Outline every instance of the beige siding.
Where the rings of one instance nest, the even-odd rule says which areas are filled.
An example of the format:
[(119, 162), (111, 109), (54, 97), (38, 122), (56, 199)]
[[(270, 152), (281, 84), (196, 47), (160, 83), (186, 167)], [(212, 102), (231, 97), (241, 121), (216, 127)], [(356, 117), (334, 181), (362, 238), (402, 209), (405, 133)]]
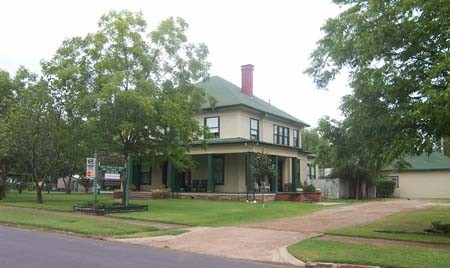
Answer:
[(415, 171), (417, 172), (412, 172), (392, 173), (388, 175), (393, 176), (399, 176), (399, 188), (396, 189), (394, 196), (405, 198), (450, 198), (450, 171)]
[[(245, 154), (226, 154), (224, 160), (224, 185), (215, 185), (215, 192), (246, 192), (245, 178), (246, 180), (245, 161)], [(196, 179), (207, 180), (208, 176), (208, 170), (207, 155), (200, 155), (193, 158), (198, 164), (197, 168), (192, 170), (192, 179), (195, 180)]]
[(231, 109), (220, 109), (216, 111), (208, 111), (196, 116), (196, 120), (202, 125), (204, 124), (204, 118), (218, 116), (220, 117), (220, 138), (243, 138), (250, 139), (250, 118), (258, 119), (260, 123), (260, 140), (269, 143), (273, 143), (273, 126), (278, 125), (289, 128), (289, 138), (290, 136), (289, 144), (293, 146), (293, 129), (299, 129), (299, 142), (301, 146), (301, 136), (302, 126), (297, 124), (288, 123), (288, 122), (271, 116), (267, 116), (261, 113), (243, 108), (235, 108)]

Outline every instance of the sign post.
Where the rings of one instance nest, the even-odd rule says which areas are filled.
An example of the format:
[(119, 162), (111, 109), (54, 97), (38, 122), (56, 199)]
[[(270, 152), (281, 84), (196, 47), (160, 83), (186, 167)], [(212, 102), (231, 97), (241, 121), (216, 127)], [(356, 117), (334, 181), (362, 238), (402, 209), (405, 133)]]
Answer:
[(133, 165), (132, 160), (130, 156), (131, 155), (128, 155), (127, 164), (127, 175), (125, 191), (125, 205), (128, 206), (129, 206), (130, 185), (130, 180), (132, 179), (133, 171), (132, 172)]
[(87, 158), (86, 167), (86, 176), (88, 179), (92, 179), (94, 180), (93, 185), (94, 203), (96, 204), (97, 202), (97, 156), (95, 153), (95, 158)]

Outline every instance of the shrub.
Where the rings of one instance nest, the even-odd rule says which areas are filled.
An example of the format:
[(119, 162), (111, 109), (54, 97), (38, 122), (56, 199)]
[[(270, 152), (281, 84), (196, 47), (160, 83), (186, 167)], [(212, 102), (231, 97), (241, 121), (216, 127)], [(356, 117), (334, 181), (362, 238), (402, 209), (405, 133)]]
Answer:
[(316, 189), (314, 185), (310, 184), (305, 184), (305, 186), (303, 188), (304, 192), (308, 193), (312, 193), (316, 192)]
[(376, 187), (377, 195), (378, 197), (382, 197), (384, 198), (389, 197), (394, 193), (395, 187), (395, 182), (391, 180), (386, 179), (382, 179), (378, 181), (377, 180)]
[(441, 232), (445, 234), (450, 234), (450, 223), (444, 223), (444, 224), (439, 221), (435, 221), (431, 223), (431, 224), (434, 230)]

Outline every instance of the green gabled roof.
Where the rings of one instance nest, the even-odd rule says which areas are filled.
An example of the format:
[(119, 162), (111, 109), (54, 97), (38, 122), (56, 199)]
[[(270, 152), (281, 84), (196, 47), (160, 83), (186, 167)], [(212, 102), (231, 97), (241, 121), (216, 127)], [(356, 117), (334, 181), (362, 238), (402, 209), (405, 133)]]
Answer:
[[(429, 155), (425, 154), (418, 156), (414, 156), (406, 157), (403, 159), (411, 165), (402, 169), (401, 171), (422, 171), (445, 170), (450, 170), (450, 157), (446, 156), (438, 152), (434, 152)], [(384, 170), (389, 171), (394, 170), (393, 164), (391, 165)]]
[[(306, 126), (310, 126), (308, 124), (285, 112), (255, 96), (249, 96), (242, 93), (240, 88), (232, 83), (218, 76), (213, 76), (208, 79), (196, 85), (204, 89), (207, 97), (212, 96), (217, 100), (216, 108), (235, 106), (245, 106), (274, 116)], [(202, 108), (205, 109), (210, 109), (209, 103), (205, 103)]]

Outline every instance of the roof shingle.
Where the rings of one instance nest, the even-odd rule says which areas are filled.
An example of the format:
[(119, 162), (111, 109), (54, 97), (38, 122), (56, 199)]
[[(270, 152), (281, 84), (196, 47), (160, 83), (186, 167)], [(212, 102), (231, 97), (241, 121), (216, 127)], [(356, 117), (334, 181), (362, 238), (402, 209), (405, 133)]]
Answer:
[[(196, 85), (204, 89), (207, 97), (212, 96), (217, 100), (216, 108), (235, 106), (245, 106), (289, 121), (300, 124), (304, 126), (309, 126), (308, 124), (297, 118), (268, 103), (261, 99), (255, 96), (249, 96), (242, 93), (240, 88), (232, 83), (218, 76), (213, 76), (208, 79)], [(207, 102), (202, 108), (206, 110), (211, 108)]]

